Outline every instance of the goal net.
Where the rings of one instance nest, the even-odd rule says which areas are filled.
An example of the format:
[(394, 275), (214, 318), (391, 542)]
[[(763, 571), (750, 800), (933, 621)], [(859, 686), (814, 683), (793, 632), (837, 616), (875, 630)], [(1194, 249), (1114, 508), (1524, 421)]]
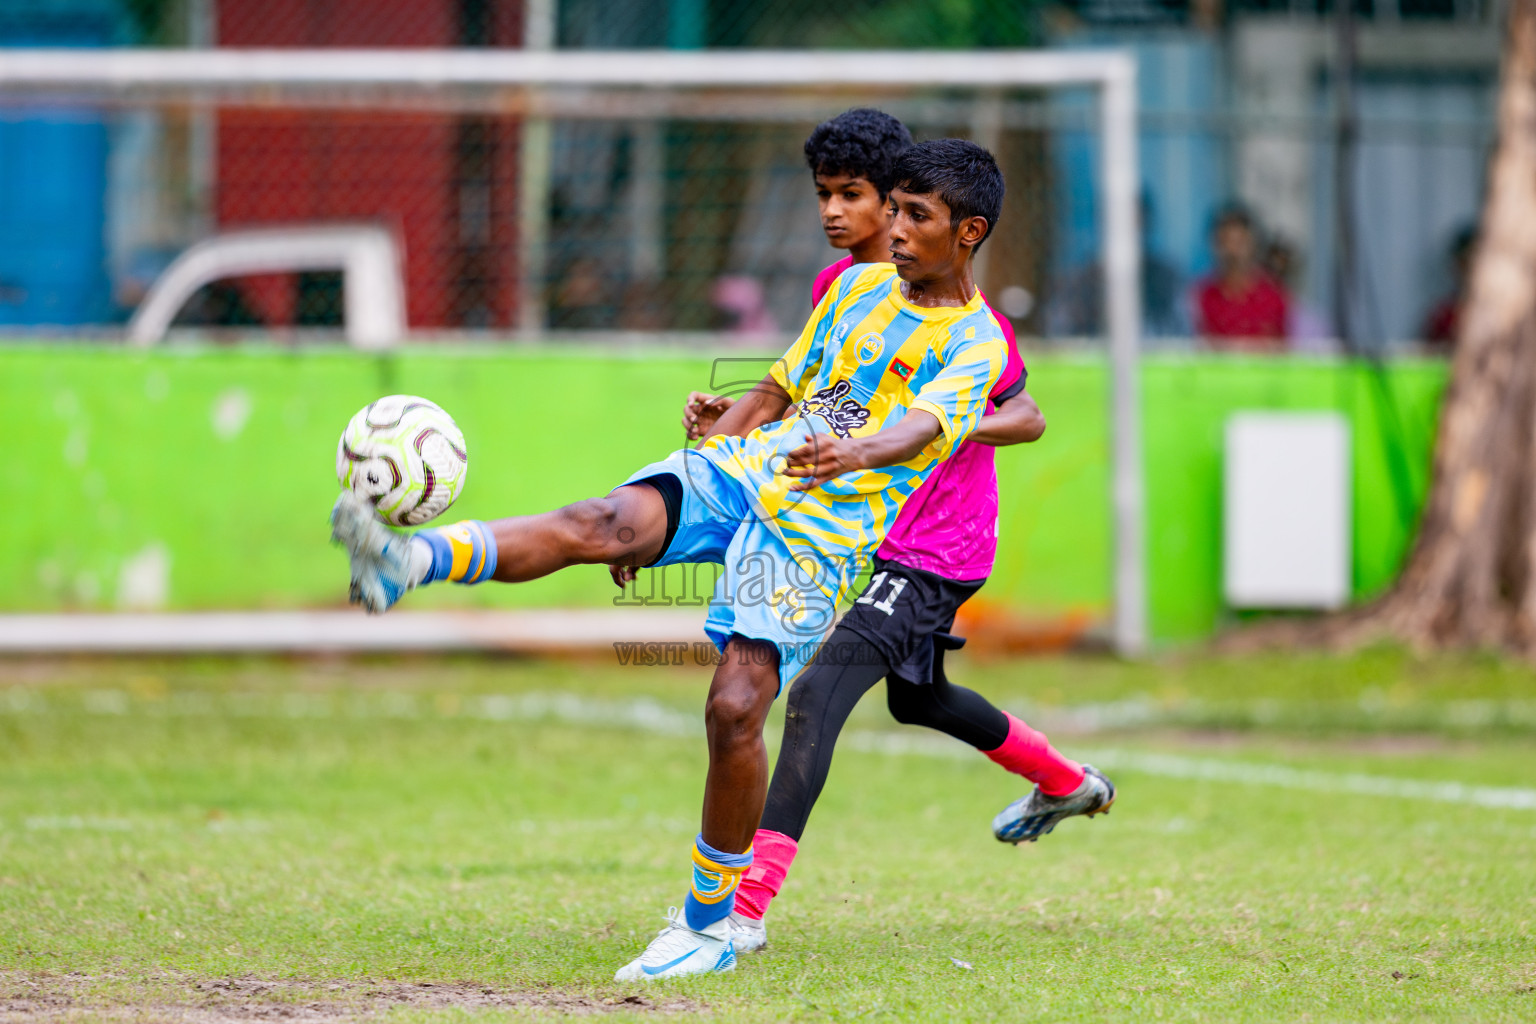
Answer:
[(1125, 54), (1081, 51), (874, 52), (728, 51), (231, 50), (10, 50), (0, 54), (0, 144), (33, 152), (61, 177), (29, 214), (46, 229), (6, 241), (16, 259), (0, 309), (12, 326), (117, 334), (167, 269), (195, 245), (241, 233), (268, 232), (264, 259), (221, 278), (197, 279), (174, 311), (173, 332), (213, 335), (340, 333), (346, 326), (352, 263), (298, 256), (309, 231), (365, 226), (394, 242), (403, 341), (465, 336), (499, 339), (662, 339), (710, 352), (731, 345), (769, 352), (800, 328), (813, 275), (838, 256), (821, 234), (801, 145), (815, 123), (854, 106), (876, 106), (902, 119), (919, 139), (961, 134), (995, 152), (1010, 186), (999, 229), (979, 253), (978, 280), (997, 313), (1011, 319), (1026, 346), (1105, 345), (1113, 360), (1111, 452), (1115, 545), (1115, 644), (1127, 652), (1145, 644), (1135, 366), (1139, 314), (1133, 64)]

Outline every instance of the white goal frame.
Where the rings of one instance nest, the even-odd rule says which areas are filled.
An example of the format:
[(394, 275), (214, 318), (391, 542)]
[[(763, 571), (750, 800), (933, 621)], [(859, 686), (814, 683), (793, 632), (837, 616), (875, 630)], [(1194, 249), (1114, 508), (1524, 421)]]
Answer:
[(543, 87), (643, 90), (712, 88), (919, 87), (1010, 88), (1090, 87), (1096, 91), (1102, 158), (1103, 271), (1111, 373), (1111, 489), (1113, 540), (1113, 643), (1121, 655), (1140, 655), (1148, 646), (1143, 465), (1140, 430), (1139, 359), (1141, 306), (1137, 200), (1136, 59), (1125, 51), (988, 50), (982, 51), (838, 51), (342, 50), (141, 49), (95, 50), (0, 50), (0, 93), (59, 90), (129, 95), (158, 86), (202, 90), (215, 97), (223, 90), (328, 91), (341, 87), (379, 88), (426, 97), (454, 88)]

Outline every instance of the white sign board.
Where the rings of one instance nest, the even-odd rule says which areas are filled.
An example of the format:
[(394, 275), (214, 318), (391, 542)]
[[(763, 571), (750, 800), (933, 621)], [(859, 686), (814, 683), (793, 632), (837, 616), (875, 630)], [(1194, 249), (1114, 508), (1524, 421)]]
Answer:
[(1351, 519), (1350, 428), (1344, 417), (1333, 413), (1254, 413), (1237, 413), (1228, 420), (1225, 441), (1224, 532), (1224, 589), (1228, 605), (1239, 608), (1338, 608), (1350, 597), (1350, 541)]

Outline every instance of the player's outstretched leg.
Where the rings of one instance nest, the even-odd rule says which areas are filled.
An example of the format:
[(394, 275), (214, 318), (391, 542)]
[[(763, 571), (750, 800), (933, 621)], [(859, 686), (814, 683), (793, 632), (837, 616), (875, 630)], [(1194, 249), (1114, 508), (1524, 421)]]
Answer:
[(1060, 821), (1075, 815), (1093, 816), (1107, 811), (1115, 798), (1115, 789), (1110, 780), (1091, 766), (1081, 765), (1060, 754), (1042, 734), (1017, 717), (996, 708), (981, 695), (949, 681), (944, 670), (944, 652), (958, 646), (963, 641), (942, 633), (936, 635), (931, 684), (920, 686), (893, 676), (887, 679), (889, 707), (899, 722), (935, 728), (976, 747), (996, 764), (1036, 784), (1034, 790), (997, 815), (992, 825), (995, 838), (1005, 842), (1033, 841), (1053, 830)]
[(576, 564), (647, 564), (659, 554), (668, 528), (666, 505), (654, 486), (625, 485), (603, 498), (587, 499), (547, 513), (501, 519), (493, 522), (467, 521), (408, 534), (393, 531), (379, 521), (370, 505), (350, 492), (342, 492), (331, 512), (332, 540), (348, 550), (351, 572), (350, 600), (375, 614), (384, 612), (412, 588), (441, 581), (471, 584), (487, 581), (520, 582), (535, 579)]
[(1108, 812), (1115, 799), (1116, 791), (1112, 781), (1090, 765), (1083, 765), (1083, 782), (1070, 793), (1054, 796), (1044, 793), (1039, 785), (1031, 792), (1008, 806), (993, 819), (993, 833), (998, 840), (1011, 843), (1031, 842), (1052, 831), (1058, 823), (1068, 817), (1079, 815), (1091, 817)]
[(380, 521), (370, 505), (350, 491), (343, 491), (331, 511), (332, 541), (348, 550), (351, 569), (350, 601), (374, 613), (380, 613), (392, 606), (427, 573), (419, 550), (413, 552), (412, 535), (392, 531)]
[(918, 686), (892, 678), (888, 680), (890, 709), (900, 722), (938, 729), (975, 746), (997, 765), (1036, 784), (1032, 791), (1000, 812), (993, 821), (993, 836), (1004, 842), (1034, 841), (1053, 830), (1060, 821), (1075, 815), (1093, 816), (1107, 812), (1115, 797), (1115, 788), (1108, 778), (1089, 765), (1080, 765), (1056, 751), (1045, 735), (1015, 716), (999, 710), (975, 692), (947, 681), (938, 663), (932, 685)]
[(735, 635), (727, 644), (723, 661), (715, 673), (705, 710), (710, 762), (705, 791), (702, 828), (692, 851), (692, 883), (682, 910), (668, 909), (668, 923), (642, 954), (617, 972), (616, 981), (648, 980), (732, 970), (737, 962), (730, 921), (742, 876), (753, 863), (752, 837), (762, 814), (768, 771), (762, 728), (779, 686), (778, 660), (772, 645)]

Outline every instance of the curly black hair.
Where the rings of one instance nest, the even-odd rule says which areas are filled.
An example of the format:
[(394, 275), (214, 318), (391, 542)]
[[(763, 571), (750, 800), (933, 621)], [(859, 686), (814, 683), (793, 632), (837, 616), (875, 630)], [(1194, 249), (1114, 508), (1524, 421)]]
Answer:
[(854, 108), (820, 124), (814, 129), (804, 144), (804, 155), (813, 174), (839, 174), (864, 178), (873, 184), (883, 199), (893, 186), (895, 161), (901, 152), (913, 145), (912, 135), (901, 121), (881, 111), (870, 108)]
[(999, 218), (1005, 192), (1004, 178), (991, 153), (975, 143), (963, 139), (945, 138), (914, 145), (901, 155), (894, 170), (893, 186), (912, 193), (936, 193), (949, 208), (952, 228), (967, 218), (981, 215), (987, 222), (987, 232), (981, 241), (990, 236)]

